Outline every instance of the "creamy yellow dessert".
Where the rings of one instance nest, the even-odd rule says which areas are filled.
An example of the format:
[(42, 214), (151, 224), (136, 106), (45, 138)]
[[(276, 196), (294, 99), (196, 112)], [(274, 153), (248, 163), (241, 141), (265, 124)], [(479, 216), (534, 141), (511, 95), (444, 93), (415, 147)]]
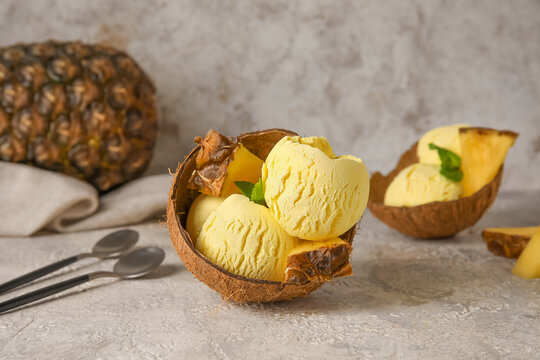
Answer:
[(416, 206), (435, 201), (446, 201), (458, 199), (462, 191), (461, 183), (454, 182), (441, 175), (439, 166), (431, 164), (424, 164), (416, 163), (402, 170), (393, 180), (385, 192), (384, 203), (387, 206), (408, 206), (406, 207)]
[(466, 128), (470, 125), (462, 124), (457, 124), (453, 125), (440, 127), (431, 130), (424, 134), (419, 141), (417, 147), (417, 155), (420, 163), (429, 164), (441, 165), (441, 161), (438, 155), (437, 151), (430, 149), (429, 144), (432, 143), (442, 148), (444, 148), (453, 152), (459, 156), (462, 154), (459, 130), (461, 128)]
[(278, 281), (284, 281), (287, 257), (297, 243), (297, 239), (290, 237), (272, 216), (268, 208), (251, 201), (244, 195), (234, 194), (229, 197), (206, 219), (196, 243), (196, 249), (204, 255), (207, 259), (232, 273), (251, 278)]
[(264, 196), (270, 212), (282, 228), (291, 236), (307, 240), (322, 240), (334, 238), (344, 233), (359, 221), (366, 207), (369, 193), (369, 176), (365, 165), (361, 159), (348, 155), (336, 157), (326, 139), (322, 137), (309, 137), (287, 136), (280, 140), (270, 152), (262, 168), (262, 179), (264, 186)]
[(190, 236), (193, 241), (196, 242), (205, 221), (210, 215), (214, 211), (222, 204), (225, 199), (222, 197), (217, 197), (204, 194), (200, 194), (194, 201), (191, 206), (189, 211), (186, 223), (186, 229)]
[[(186, 228), (197, 250), (211, 262), (232, 273), (250, 278), (300, 284), (312, 281), (321, 282), (352, 274), (349, 258), (352, 248), (349, 243), (339, 238), (359, 221), (366, 207), (369, 193), (369, 176), (362, 160), (350, 155), (336, 156), (327, 140), (322, 137), (311, 137), (285, 136), (272, 147), (264, 163), (246, 148), (239, 138), (227, 137), (212, 130), (203, 138), (196, 138), (199, 148), (195, 167), (187, 186), (202, 193), (193, 202), (188, 213)], [(247, 141), (251, 149), (257, 150), (257, 142), (252, 138)]]
[(463, 194), (463, 188), (461, 184), (462, 173), (460, 169), (462, 151), (460, 139), (460, 129), (470, 127), (464, 124), (456, 124), (436, 128), (429, 131), (422, 136), (418, 143), (416, 151), (419, 162), (404, 169), (394, 178), (385, 193), (384, 202), (385, 206), (408, 207), (417, 206), (431, 202), (456, 200)]

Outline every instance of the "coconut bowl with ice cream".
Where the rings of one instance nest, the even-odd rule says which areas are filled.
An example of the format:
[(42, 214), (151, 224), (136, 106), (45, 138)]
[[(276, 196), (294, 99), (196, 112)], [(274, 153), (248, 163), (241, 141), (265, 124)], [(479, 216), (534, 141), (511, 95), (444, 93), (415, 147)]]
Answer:
[[(334, 278), (352, 274), (349, 259), (356, 227), (365, 209), (369, 192), (369, 177), (363, 161), (352, 156), (336, 157), (324, 138), (301, 138), (289, 130), (269, 129), (229, 138), (210, 132), (205, 139), (197, 138), (198, 144), (177, 169), (169, 195), (167, 219), (172, 242), (187, 269), (198, 279), (227, 299), (236, 302), (265, 302), (291, 299), (308, 294)], [(346, 183), (331, 184), (331, 180), (342, 177)], [(351, 198), (346, 202), (340, 202), (343, 198)]]
[[(387, 176), (377, 172), (372, 175), (368, 207), (374, 216), (399, 232), (419, 238), (428, 239), (450, 237), (475, 224), (489, 208), (496, 198), (503, 174), (503, 163), (509, 149), (519, 134), (510, 131), (471, 127), (461, 124), (434, 129), (424, 135), (421, 139), (402, 155), (394, 169)], [(451, 159), (445, 159), (444, 155), (456, 160), (455, 167), (443, 164), (443, 159), (451, 163)]]

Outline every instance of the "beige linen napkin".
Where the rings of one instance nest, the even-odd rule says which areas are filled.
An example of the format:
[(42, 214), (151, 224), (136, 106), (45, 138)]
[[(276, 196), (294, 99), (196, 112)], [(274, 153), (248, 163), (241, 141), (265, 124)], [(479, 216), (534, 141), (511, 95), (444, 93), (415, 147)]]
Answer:
[(45, 228), (61, 232), (79, 231), (128, 225), (140, 222), (148, 218), (165, 212), (168, 192), (172, 179), (169, 174), (144, 177), (128, 183), (100, 197), (92, 186), (82, 181), (57, 173), (19, 164), (0, 162), (0, 236), (27, 236)]

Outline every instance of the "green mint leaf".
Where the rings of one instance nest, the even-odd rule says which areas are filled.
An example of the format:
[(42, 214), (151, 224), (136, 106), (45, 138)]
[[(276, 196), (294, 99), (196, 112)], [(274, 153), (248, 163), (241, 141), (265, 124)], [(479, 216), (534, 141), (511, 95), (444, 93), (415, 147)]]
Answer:
[(250, 199), (251, 199), (251, 197), (255, 184), (251, 183), (247, 181), (235, 181), (235, 184), (244, 195)]
[(437, 150), (439, 157), (441, 161), (441, 168), (455, 169), (460, 167), (461, 163), (461, 159), (458, 155), (451, 151), (447, 149), (439, 147), (431, 142), (428, 147), (433, 150)]
[(462, 180), (463, 176), (463, 172), (459, 169), (452, 170), (443, 168), (441, 168), (440, 173), (445, 177), (454, 182), (459, 182)]
[(263, 186), (262, 179), (258, 179), (260, 180), (254, 184), (247, 181), (236, 181), (235, 184), (246, 197), (248, 197), (252, 201), (263, 206), (267, 206), (264, 197), (264, 191)]
[(440, 171), (441, 175), (454, 182), (460, 182), (463, 177), (463, 173), (460, 169), (461, 163), (461, 159), (458, 155), (451, 151), (447, 149), (439, 147), (431, 142), (429, 145), (429, 149), (433, 150), (437, 150), (439, 157), (441, 161), (441, 167)]
[(260, 180), (254, 185), (253, 190), (250, 197), (251, 201), (264, 206), (267, 206), (264, 196), (264, 191), (263, 186), (262, 179), (258, 179)]

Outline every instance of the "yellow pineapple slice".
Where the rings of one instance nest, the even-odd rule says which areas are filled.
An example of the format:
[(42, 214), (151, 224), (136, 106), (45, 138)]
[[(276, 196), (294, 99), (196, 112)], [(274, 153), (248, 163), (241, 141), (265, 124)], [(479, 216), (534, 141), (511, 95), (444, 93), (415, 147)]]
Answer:
[(540, 226), (535, 227), (502, 228), (487, 228), (482, 230), (483, 241), (487, 243), (488, 250), (497, 255), (512, 258), (517, 258), (521, 253), (531, 238), (540, 228)]
[(525, 248), (516, 262), (512, 270), (512, 273), (517, 276), (527, 279), (540, 278), (540, 230), (538, 230), (533, 236)]
[(287, 259), (287, 263), (284, 283), (304, 284), (310, 282), (320, 282), (329, 281), (337, 277), (352, 275), (352, 269), (349, 260), (349, 256), (352, 250), (350, 244), (339, 238), (320, 241), (311, 241), (305, 240), (298, 243), (288, 255)]
[(460, 128), (459, 133), (462, 153), (461, 158), (462, 161), (461, 168), (463, 172), (463, 178), (462, 182), (463, 190), (462, 197), (469, 196), (481, 189), (494, 179), (503, 163), (509, 149), (514, 143), (519, 134), (508, 130), (501, 131), (493, 129), (483, 128)]
[(534, 226), (532, 227), (525, 227), (503, 228), (489, 228), (483, 229), (483, 233), (490, 234), (488, 233), (493, 233), (493, 234), (497, 233), (511, 235), (520, 236), (525, 237), (530, 239), (540, 228), (540, 226)]
[(251, 152), (240, 143), (235, 152), (234, 158), (229, 164), (227, 168), (227, 173), (222, 187), (221, 196), (226, 197), (234, 193), (240, 193), (239, 188), (235, 185), (235, 181), (247, 181), (253, 183), (257, 183), (261, 175), (263, 161)]
[(262, 167), (263, 161), (246, 148), (234, 137), (226, 137), (214, 130), (210, 130), (204, 138), (198, 137), (194, 140), (201, 148), (196, 159), (196, 167), (188, 183), (188, 188), (198, 190), (204, 194), (215, 196), (227, 197), (234, 193), (241, 193), (235, 184), (236, 181), (247, 181), (255, 184), (261, 176)]

